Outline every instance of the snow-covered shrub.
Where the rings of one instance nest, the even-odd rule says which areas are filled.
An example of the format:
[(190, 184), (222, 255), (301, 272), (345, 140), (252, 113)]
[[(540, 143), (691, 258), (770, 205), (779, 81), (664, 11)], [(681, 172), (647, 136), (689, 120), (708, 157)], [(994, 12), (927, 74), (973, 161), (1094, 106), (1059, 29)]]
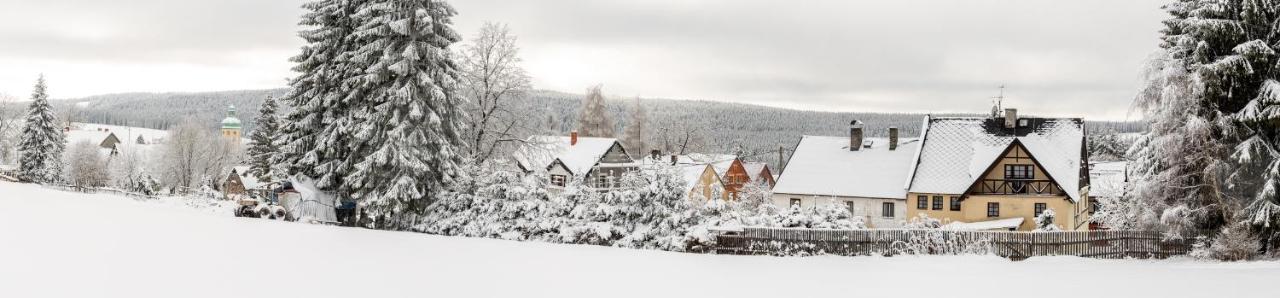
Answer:
[(66, 153), (65, 159), (68, 163), (65, 181), (69, 182), (72, 186), (79, 188), (96, 188), (106, 186), (109, 179), (105, 162), (99, 152), (100, 146), (86, 140), (82, 140), (73, 144)]
[(990, 241), (975, 234), (963, 234), (941, 229), (942, 225), (940, 220), (932, 218), (925, 214), (921, 213), (905, 224), (903, 228), (912, 231), (911, 237), (906, 241), (899, 241), (891, 244), (891, 251), (886, 253), (893, 253), (915, 255), (927, 255), (988, 254), (992, 251)]
[(1211, 242), (1206, 241), (1202, 238), (1194, 247), (1190, 255), (1200, 258), (1210, 258), (1227, 261), (1236, 261), (1247, 260), (1258, 254), (1261, 249), (1260, 241), (1249, 229), (1250, 227), (1244, 224), (1235, 224), (1224, 227)]
[(1052, 209), (1045, 209), (1040, 215), (1035, 218), (1037, 228), (1034, 230), (1037, 232), (1060, 231), (1062, 229), (1055, 223), (1056, 215)]
[(904, 225), (904, 229), (939, 229), (942, 225), (940, 220), (929, 217), (926, 213), (920, 213), (909, 221)]

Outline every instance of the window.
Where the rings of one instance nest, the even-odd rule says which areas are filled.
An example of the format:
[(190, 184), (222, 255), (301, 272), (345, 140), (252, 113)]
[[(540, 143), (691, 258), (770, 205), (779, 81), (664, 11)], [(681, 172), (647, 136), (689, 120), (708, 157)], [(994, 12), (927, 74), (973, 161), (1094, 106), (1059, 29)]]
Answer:
[(888, 202), (884, 202), (882, 205), (882, 217), (891, 218), (895, 217), (894, 212), (894, 203)]
[(961, 202), (959, 197), (950, 197), (950, 210), (953, 211), (961, 211)]
[(788, 206), (800, 207), (801, 205), (801, 199), (797, 198), (794, 198), (790, 199), (790, 205)]
[(943, 197), (941, 196), (935, 196), (933, 197), (932, 206), (932, 210), (942, 210), (943, 202)]
[(1034, 213), (1036, 217), (1039, 217), (1047, 208), (1047, 204), (1045, 203), (1035, 203), (1034, 206)]
[(928, 208), (927, 203), (928, 205), (928, 197), (923, 195), (921, 195), (917, 197), (917, 209), (922, 210), (927, 210)]
[(988, 203), (987, 204), (987, 216), (990, 217), (999, 217), (999, 203), (997, 202), (990, 202)]
[(566, 185), (566, 176), (562, 175), (553, 175), (555, 174), (551, 175), (551, 181), (552, 185), (558, 186), (562, 187)]
[(856, 207), (855, 203), (851, 201), (847, 201), (846, 203), (845, 201), (846, 207), (849, 210), (850, 214), (857, 215)]
[(1010, 180), (1027, 180), (1034, 179), (1034, 166), (1030, 165), (1005, 165), (1005, 179)]

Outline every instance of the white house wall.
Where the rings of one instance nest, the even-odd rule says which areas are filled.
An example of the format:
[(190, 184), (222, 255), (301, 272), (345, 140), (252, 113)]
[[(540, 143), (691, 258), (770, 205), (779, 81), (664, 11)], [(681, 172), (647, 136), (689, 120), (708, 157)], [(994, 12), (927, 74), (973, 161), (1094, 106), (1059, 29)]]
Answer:
[[(906, 220), (906, 199), (895, 199), (825, 196), (785, 194), (774, 193), (772, 197), (773, 204), (781, 208), (789, 208), (791, 199), (800, 199), (802, 208), (809, 208), (818, 203), (825, 203), (829, 200), (839, 201), (841, 205), (848, 206), (849, 202), (854, 203), (851, 212), (855, 216), (864, 218), (869, 228), (900, 228)], [(882, 203), (894, 203), (893, 217), (882, 217)]]

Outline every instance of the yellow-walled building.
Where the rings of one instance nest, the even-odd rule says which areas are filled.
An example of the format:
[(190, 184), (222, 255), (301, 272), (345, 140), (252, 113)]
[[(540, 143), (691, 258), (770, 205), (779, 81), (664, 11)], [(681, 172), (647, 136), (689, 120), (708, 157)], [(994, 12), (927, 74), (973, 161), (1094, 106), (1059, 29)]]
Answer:
[(1001, 117), (981, 118), (929, 118), (922, 134), (924, 140), (910, 178), (906, 203), (908, 217), (913, 218), (923, 214), (956, 227), (983, 230), (1032, 230), (1036, 228), (1035, 218), (1046, 210), (1053, 210), (1055, 225), (1064, 230), (1086, 230), (1089, 226), (1089, 181), (1083, 119), (1018, 118), (1016, 110), (1009, 109)]

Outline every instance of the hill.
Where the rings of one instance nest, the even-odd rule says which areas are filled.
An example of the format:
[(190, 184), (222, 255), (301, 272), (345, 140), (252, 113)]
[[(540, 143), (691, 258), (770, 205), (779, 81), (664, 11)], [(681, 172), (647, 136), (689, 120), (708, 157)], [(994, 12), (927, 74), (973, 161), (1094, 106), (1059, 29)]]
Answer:
[[(663, 132), (673, 138), (687, 131), (698, 136), (698, 151), (718, 153), (741, 153), (753, 159), (776, 163), (778, 147), (792, 148), (801, 135), (846, 135), (849, 121), (856, 119), (863, 122), (869, 136), (884, 136), (889, 127), (899, 127), (904, 137), (917, 136), (924, 113), (869, 113), (806, 111), (727, 102), (640, 98), (640, 102), (648, 109), (651, 131), (646, 138), (651, 145), (663, 146)], [(73, 115), (74, 121), (164, 129), (188, 117), (215, 127), (224, 116), (227, 105), (239, 107), (239, 117), (246, 122), (246, 130), (253, 130), (252, 119), (256, 116), (257, 108), (266, 96), (282, 96), (287, 89), (268, 89), (189, 93), (130, 93), (102, 95), (76, 99), (58, 100), (58, 105), (66, 115)], [(514, 110), (522, 111), (527, 127), (523, 134), (547, 133), (564, 134), (575, 127), (582, 95), (551, 91), (535, 91), (525, 100), (517, 102)], [(617, 126), (616, 132), (622, 132), (628, 120), (627, 113), (634, 103), (635, 98), (610, 98), (608, 109)], [(1087, 125), (1092, 129), (1106, 129), (1121, 132), (1139, 132), (1145, 129), (1144, 124), (1137, 122), (1091, 122)]]

